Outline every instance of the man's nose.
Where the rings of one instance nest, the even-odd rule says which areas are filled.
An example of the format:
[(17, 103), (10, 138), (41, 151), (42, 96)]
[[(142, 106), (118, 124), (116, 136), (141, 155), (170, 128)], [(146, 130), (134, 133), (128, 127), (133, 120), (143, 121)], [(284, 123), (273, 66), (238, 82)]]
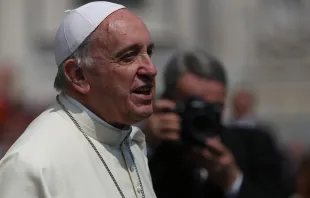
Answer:
[(141, 57), (140, 58), (140, 69), (138, 71), (138, 75), (142, 75), (147, 76), (154, 78), (157, 74), (157, 69), (153, 63), (151, 59), (148, 55), (146, 55)]

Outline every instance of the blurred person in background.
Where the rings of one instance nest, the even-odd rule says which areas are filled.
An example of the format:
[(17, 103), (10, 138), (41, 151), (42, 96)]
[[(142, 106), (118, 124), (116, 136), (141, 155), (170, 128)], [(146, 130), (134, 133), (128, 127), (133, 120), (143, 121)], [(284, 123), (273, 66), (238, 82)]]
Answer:
[(70, 11), (60, 25), (56, 34), (55, 45), (55, 56), (58, 72), (55, 78), (54, 86), (60, 93), (51, 107), (46, 110), (36, 118), (0, 161), (0, 198), (45, 198), (58, 197), (69, 198), (136, 197), (149, 198), (156, 197), (153, 189), (145, 153), (145, 137), (142, 131), (131, 125), (149, 117), (153, 111), (153, 98), (155, 90), (155, 78), (157, 71), (151, 60), (154, 45), (151, 40), (149, 31), (143, 21), (136, 15), (121, 5), (103, 1), (95, 1), (87, 4)]
[(11, 117), (13, 109), (13, 105), (11, 103), (11, 95), (12, 87), (13, 75), (13, 71), (11, 65), (7, 63), (4, 63), (0, 64), (0, 158), (3, 156), (7, 149), (7, 143), (5, 137), (6, 136), (4, 128), (7, 122)]
[(242, 88), (238, 89), (234, 92), (231, 102), (232, 104), (232, 120), (230, 123), (230, 127), (245, 128), (254, 129), (256, 128), (267, 133), (268, 133), (275, 138), (276, 138), (275, 130), (271, 127), (271, 124), (266, 122), (266, 121), (260, 119), (255, 113), (255, 108), (257, 104), (257, 99), (253, 91), (249, 89)]
[(15, 75), (12, 64), (10, 63), (3, 63), (1, 64), (0, 65), (0, 122), (1, 126), (10, 118), (13, 112), (14, 106), (14, 101), (12, 96), (14, 91)]
[(8, 61), (3, 61), (3, 63), (0, 63), (0, 159), (8, 149), (22, 133), (31, 121), (32, 117), (27, 113), (22, 103), (21, 95), (18, 93), (16, 93), (16, 67), (12, 62)]
[(239, 126), (244, 127), (255, 127), (258, 123), (259, 122), (257, 118), (254, 114), (254, 110), (256, 102), (255, 96), (254, 95), (250, 90), (246, 89), (239, 89), (233, 94), (232, 103), (232, 107), (233, 119), (231, 125)]
[[(265, 142), (270, 141), (277, 142), (277, 136), (276, 131), (272, 124), (263, 119), (260, 118), (256, 115), (255, 108), (258, 104), (258, 100), (254, 93), (254, 91), (248, 88), (238, 88), (234, 93), (231, 101), (232, 105), (232, 114), (233, 118), (228, 127), (233, 129), (236, 131), (245, 131), (242, 129), (246, 129), (246, 131), (251, 132), (259, 133), (261, 136), (265, 136)], [(294, 184), (296, 175), (296, 168), (294, 168), (296, 161), (292, 160), (290, 151), (285, 150), (285, 146), (281, 148), (277, 148), (280, 157), (283, 162), (283, 172), (285, 176), (287, 185), (287, 190), (289, 194), (293, 193), (295, 188)], [(243, 133), (242, 136), (246, 142), (250, 143), (257, 140), (257, 134)], [(263, 141), (262, 144), (266, 144)]]
[(304, 143), (300, 141), (295, 141), (288, 143), (283, 152), (284, 153), (285, 165), (285, 171), (287, 174), (288, 182), (288, 186), (291, 192), (296, 193), (298, 189), (297, 190), (298, 185), (296, 185), (300, 173), (299, 172), (301, 164), (306, 162), (305, 159), (307, 159), (305, 143)]
[(149, 164), (155, 191), (159, 198), (185, 197), (202, 198), (206, 197), (219, 198), (229, 197), (240, 198), (263, 198), (288, 197), (284, 189), (286, 187), (283, 181), (282, 164), (274, 142), (269, 137), (259, 133), (255, 133), (256, 141), (247, 142), (241, 134), (250, 132), (224, 128), (219, 132), (219, 136), (204, 137), (205, 147), (188, 148), (183, 145), (181, 138), (183, 121), (178, 114), (164, 110), (176, 108), (176, 101), (181, 101), (190, 96), (199, 96), (210, 104), (219, 104), (223, 107), (225, 102), (227, 82), (225, 70), (222, 64), (215, 58), (200, 50), (194, 51), (185, 51), (174, 54), (168, 63), (165, 70), (165, 91), (161, 99), (156, 102), (154, 113), (145, 123), (145, 130), (151, 152)]

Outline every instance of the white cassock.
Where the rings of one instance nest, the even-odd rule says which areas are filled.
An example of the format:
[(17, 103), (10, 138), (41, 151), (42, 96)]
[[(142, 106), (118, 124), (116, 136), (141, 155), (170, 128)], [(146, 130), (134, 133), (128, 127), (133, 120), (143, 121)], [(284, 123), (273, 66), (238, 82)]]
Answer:
[[(24, 133), (15, 143), (0, 162), (0, 198), (118, 198), (122, 197), (111, 177), (94, 149), (74, 123), (58, 103), (56, 103), (44, 112), (31, 123)], [(90, 112), (78, 102), (67, 96), (61, 94), (59, 98), (61, 102), (78, 123), (94, 145), (106, 163), (121, 191), (126, 198), (142, 198), (144, 193), (146, 198), (151, 198), (156, 197), (153, 189), (146, 156), (145, 137), (141, 130), (136, 127), (132, 127), (122, 130), (117, 129), (109, 125)], [(130, 149), (134, 157), (133, 161), (130, 151)]]

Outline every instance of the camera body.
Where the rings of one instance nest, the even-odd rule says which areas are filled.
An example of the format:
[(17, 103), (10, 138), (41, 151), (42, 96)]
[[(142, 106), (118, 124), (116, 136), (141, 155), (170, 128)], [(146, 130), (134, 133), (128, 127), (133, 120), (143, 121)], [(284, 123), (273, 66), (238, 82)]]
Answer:
[(178, 102), (173, 112), (177, 113), (182, 119), (181, 128), (181, 141), (184, 147), (206, 147), (204, 140), (209, 137), (216, 137), (214, 136), (220, 137), (223, 128), (221, 118), (223, 106), (222, 104), (212, 103), (207, 102), (201, 98), (197, 96), (192, 96), (187, 98), (182, 102)]

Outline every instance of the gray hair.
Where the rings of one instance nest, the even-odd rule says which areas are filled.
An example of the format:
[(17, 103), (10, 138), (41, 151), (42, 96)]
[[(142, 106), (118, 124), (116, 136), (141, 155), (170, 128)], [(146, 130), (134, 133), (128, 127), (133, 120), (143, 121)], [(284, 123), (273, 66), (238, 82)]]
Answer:
[(227, 86), (226, 72), (224, 67), (220, 61), (216, 58), (205, 52), (201, 50), (194, 50), (190, 51), (181, 51), (174, 54), (170, 59), (167, 64), (165, 68), (164, 75), (164, 82), (165, 90), (162, 97), (168, 99), (173, 99), (176, 93), (177, 83), (178, 79), (185, 73), (188, 72), (201, 77), (209, 79), (215, 80), (222, 83)]
[(71, 59), (75, 59), (76, 61), (76, 67), (78, 68), (87, 67), (91, 67), (93, 63), (93, 60), (90, 54), (91, 39), (91, 35), (87, 37), (77, 49), (76, 51), (75, 51), (58, 66), (58, 70), (54, 81), (54, 88), (58, 91), (65, 91), (67, 87), (68, 83), (68, 81), (65, 75), (64, 67), (64, 63), (68, 60)]

